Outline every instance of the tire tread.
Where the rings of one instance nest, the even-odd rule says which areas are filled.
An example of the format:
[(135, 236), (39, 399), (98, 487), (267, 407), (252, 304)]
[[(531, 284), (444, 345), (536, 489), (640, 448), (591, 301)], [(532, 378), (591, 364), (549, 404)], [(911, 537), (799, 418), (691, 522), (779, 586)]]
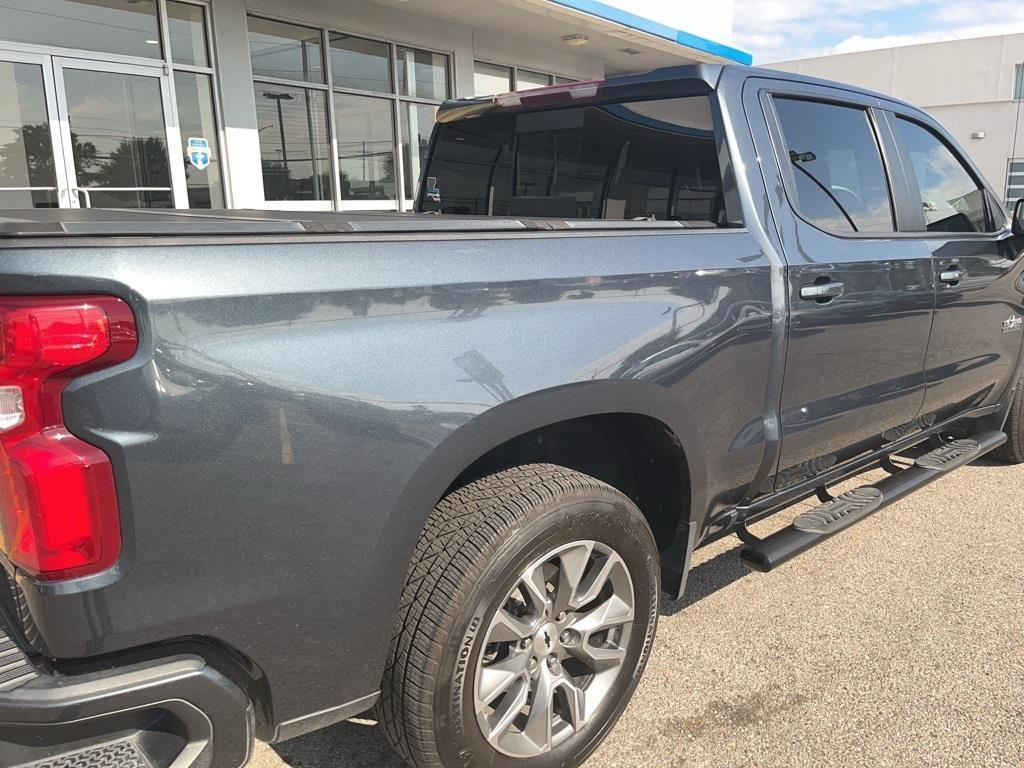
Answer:
[(433, 701), (441, 659), (457, 612), (498, 547), (523, 524), (531, 520), (544, 505), (567, 494), (611, 493), (632, 504), (621, 492), (589, 476), (553, 464), (531, 464), (511, 468), (477, 480), (447, 495), (432, 511), (413, 554), (386, 663), (377, 715), (388, 741), (405, 760), (417, 768), (443, 768), (435, 743)]

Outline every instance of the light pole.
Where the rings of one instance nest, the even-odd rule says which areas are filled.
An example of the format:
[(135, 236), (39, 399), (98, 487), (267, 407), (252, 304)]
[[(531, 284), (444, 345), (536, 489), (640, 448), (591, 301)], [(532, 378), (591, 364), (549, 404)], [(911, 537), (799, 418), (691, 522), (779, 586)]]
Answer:
[(263, 97), (276, 102), (280, 137), (283, 164), (286, 171), (288, 170), (288, 161), (284, 127), (283, 120), (282, 101), (291, 101), (294, 97), (290, 94), (284, 93), (263, 92)]

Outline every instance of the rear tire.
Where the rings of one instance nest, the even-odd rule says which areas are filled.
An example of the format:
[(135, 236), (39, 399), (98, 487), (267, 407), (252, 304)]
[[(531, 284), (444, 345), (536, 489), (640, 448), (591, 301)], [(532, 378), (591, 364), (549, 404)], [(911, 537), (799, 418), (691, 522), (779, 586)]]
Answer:
[(595, 479), (556, 465), (535, 464), (513, 468), (476, 481), (442, 499), (431, 515), (414, 554), (400, 606), (377, 711), (383, 731), (396, 750), (415, 768), (552, 768), (578, 765), (598, 746), (624, 710), (645, 667), (656, 628), (660, 593), (658, 553), (650, 528), (637, 507), (625, 495)]
[(1019, 379), (1008, 419), (1005, 428), (1008, 438), (1007, 442), (991, 454), (993, 457), (1011, 464), (1024, 464), (1024, 374)]

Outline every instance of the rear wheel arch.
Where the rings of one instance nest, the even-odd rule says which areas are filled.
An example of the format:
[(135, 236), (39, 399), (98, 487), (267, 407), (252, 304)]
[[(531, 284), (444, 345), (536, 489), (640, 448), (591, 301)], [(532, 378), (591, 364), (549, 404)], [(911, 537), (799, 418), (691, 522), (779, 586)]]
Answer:
[[(669, 389), (645, 382), (624, 380), (579, 383), (538, 392), (498, 405), (459, 427), (434, 449), (405, 486), (381, 533), (377, 562), (393, 562), (387, 577), (397, 607), (409, 561), (431, 513), (443, 498), (497, 458), (509, 446), (524, 447), (531, 436), (556, 430), (571, 422), (586, 424), (615, 422), (619, 426), (645, 424), (640, 434), (660, 434), (659, 452), (672, 445), (675, 464), (655, 459), (655, 465), (668, 476), (685, 466), (684, 490), (677, 493), (682, 502), (675, 531), (662, 519), (651, 523), (664, 562), (681, 563), (687, 539), (684, 523), (700, 522), (707, 509), (705, 456), (695, 421), (672, 401)], [(521, 449), (518, 453), (518, 463), (547, 460), (559, 464), (558, 455), (545, 459)], [(580, 470), (617, 488), (617, 484), (585, 468)], [(639, 506), (649, 520), (653, 514), (650, 504)], [(633, 453), (634, 463), (652, 458)]]

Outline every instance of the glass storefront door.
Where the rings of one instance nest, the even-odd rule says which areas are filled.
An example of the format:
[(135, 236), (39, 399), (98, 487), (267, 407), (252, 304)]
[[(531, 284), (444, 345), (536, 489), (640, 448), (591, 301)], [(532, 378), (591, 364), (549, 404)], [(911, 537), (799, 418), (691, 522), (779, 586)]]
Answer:
[(169, 118), (172, 113), (168, 79), (161, 68), (54, 58), (54, 68), (61, 132), (60, 136), (72, 206), (115, 208), (159, 208), (188, 207), (183, 164), (168, 149), (181, 147), (180, 134)]
[(189, 207), (185, 166), (177, 154), (182, 144), (180, 132), (171, 122), (169, 78), (159, 66), (126, 65), (12, 52), (0, 52), (0, 208), (68, 207), (153, 208)]
[(132, 207), (221, 208), (228, 204), (217, 112), (216, 84), (207, 3), (202, 0), (35, 0), (6, 6), (0, 14), (0, 209), (35, 207)]

